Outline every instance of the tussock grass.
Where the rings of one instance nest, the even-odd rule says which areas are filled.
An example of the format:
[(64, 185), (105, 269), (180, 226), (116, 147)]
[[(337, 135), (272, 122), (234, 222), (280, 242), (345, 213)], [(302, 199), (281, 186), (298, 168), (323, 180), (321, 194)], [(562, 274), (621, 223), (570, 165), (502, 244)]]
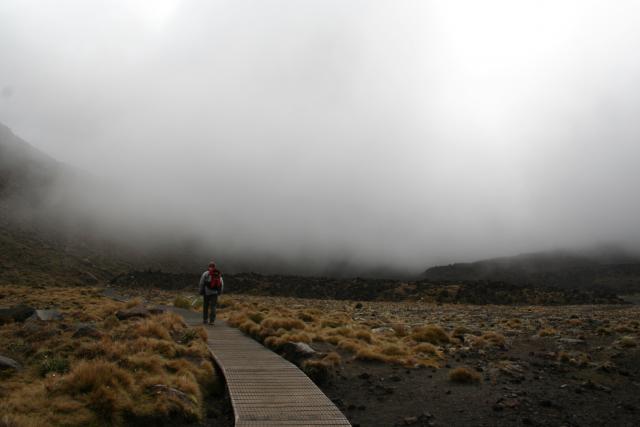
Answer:
[(632, 348), (637, 347), (638, 344), (634, 338), (630, 336), (623, 336), (617, 343), (619, 347), (624, 348)]
[(504, 347), (506, 343), (506, 339), (505, 339), (504, 335), (500, 334), (496, 332), (491, 331), (483, 334), (481, 337), (484, 341), (489, 343), (492, 345), (500, 347)]
[(450, 339), (446, 332), (440, 326), (432, 325), (415, 328), (411, 334), (411, 338), (418, 342), (427, 342), (432, 344), (449, 343)]
[(545, 337), (554, 336), (558, 334), (558, 330), (554, 328), (549, 327), (541, 329), (538, 333), (538, 336), (543, 337)]
[(277, 318), (279, 317), (272, 318), (270, 317), (263, 320), (260, 325), (264, 328), (271, 328), (276, 330), (280, 329), (289, 330), (296, 329), (305, 330), (305, 324), (301, 321), (297, 319), (283, 317)]
[(442, 359), (443, 355), (442, 352), (437, 347), (430, 343), (420, 343), (412, 348), (413, 353), (417, 355), (422, 354), (436, 356)]
[(570, 364), (579, 367), (588, 367), (591, 361), (591, 357), (587, 354), (583, 352), (570, 352), (562, 351), (558, 353), (558, 361)]
[(478, 383), (481, 379), (480, 375), (476, 371), (471, 369), (467, 367), (458, 367), (451, 370), (450, 371), (448, 376), (450, 381), (463, 384), (467, 384)]
[(373, 337), (370, 331), (366, 330), (357, 330), (354, 335), (354, 337), (360, 340), (370, 344), (373, 342)]
[(181, 295), (177, 295), (174, 300), (173, 303), (174, 306), (180, 308), (190, 310), (192, 307), (192, 302), (187, 298), (186, 297)]
[[(128, 306), (137, 306), (140, 300), (126, 304), (106, 299), (84, 289), (53, 288), (47, 291), (48, 299), (60, 305), (64, 320), (34, 323), (27, 328), (20, 324), (4, 325), (0, 330), (0, 348), (11, 350), (7, 355), (19, 361), (26, 368), (22, 371), (5, 374), (0, 392), (0, 425), (16, 427), (54, 425), (77, 426), (98, 425), (174, 425), (200, 421), (204, 397), (222, 392), (222, 380), (215, 374), (206, 343), (206, 332), (203, 328), (189, 329), (178, 315), (167, 313), (143, 319), (119, 320), (112, 314)], [(100, 339), (91, 336), (74, 338), (74, 322), (89, 322), (102, 333)]]

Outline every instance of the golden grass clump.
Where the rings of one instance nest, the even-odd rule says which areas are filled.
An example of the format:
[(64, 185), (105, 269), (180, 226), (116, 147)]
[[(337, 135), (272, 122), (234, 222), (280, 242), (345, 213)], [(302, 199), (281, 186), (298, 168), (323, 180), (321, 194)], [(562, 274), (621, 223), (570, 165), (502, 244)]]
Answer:
[(402, 323), (394, 323), (390, 326), (394, 331), (398, 337), (404, 337), (408, 335), (409, 333), (409, 329), (406, 324)]
[(558, 359), (560, 362), (567, 363), (580, 367), (588, 367), (591, 361), (591, 357), (587, 354), (583, 352), (575, 352), (571, 353), (571, 352), (562, 351), (558, 353)]
[(471, 333), (472, 331), (468, 328), (464, 326), (458, 326), (452, 331), (451, 335), (454, 337), (460, 337)]
[(276, 335), (269, 336), (264, 339), (264, 345), (273, 349), (278, 350), (284, 345), (288, 343), (296, 343), (298, 342), (307, 343), (307, 344), (312, 342), (311, 336), (304, 332), (299, 332), (295, 333), (285, 333), (280, 336)]
[(433, 325), (426, 326), (415, 328), (411, 334), (411, 338), (418, 342), (427, 342), (433, 344), (449, 343), (450, 339), (446, 332), (439, 326)]
[(342, 360), (341, 356), (336, 352), (330, 352), (322, 358), (322, 361), (326, 363), (330, 364), (333, 366), (339, 366)]
[(473, 370), (467, 367), (459, 367), (452, 369), (449, 373), (449, 380), (453, 382), (464, 384), (478, 383), (481, 379), (480, 374)]
[(390, 357), (383, 354), (370, 347), (363, 347), (355, 354), (355, 359), (367, 362), (375, 362), (388, 363), (391, 359)]
[(321, 327), (324, 328), (338, 328), (345, 325), (346, 323), (345, 319), (343, 318), (331, 318), (327, 319), (323, 319), (321, 322)]
[(421, 354), (439, 356), (437, 357), (442, 358), (443, 354), (437, 347), (430, 343), (420, 343), (415, 346), (411, 348), (414, 354)]
[[(102, 425), (179, 425), (199, 421), (202, 415), (203, 395), (213, 393), (214, 387), (222, 384), (209, 359), (205, 329), (189, 329), (181, 318), (171, 312), (143, 319), (119, 320), (112, 314), (127, 305), (136, 307), (140, 300), (126, 304), (101, 298), (78, 289), (59, 291), (54, 287), (49, 293), (50, 299), (67, 305), (63, 320), (44, 323), (34, 323), (29, 330), (20, 324), (5, 326), (0, 331), (0, 347), (8, 350), (10, 356), (19, 360), (25, 366), (25, 370), (2, 377), (11, 392), (0, 399), (0, 426), (62, 425), (69, 426)], [(101, 336), (72, 337), (76, 329), (64, 323), (88, 318)], [(37, 341), (37, 347), (25, 344)]]
[(365, 342), (371, 344), (373, 341), (373, 337), (370, 331), (361, 329), (356, 331), (355, 330), (354, 337), (357, 339)]
[(538, 336), (543, 337), (545, 337), (554, 336), (558, 334), (558, 330), (554, 328), (549, 327), (541, 329), (538, 333)]
[(305, 324), (298, 319), (283, 317), (269, 317), (262, 320), (261, 325), (264, 328), (271, 328), (276, 330), (280, 329), (289, 330), (296, 329), (305, 330)]
[(363, 345), (362, 342), (356, 340), (350, 339), (346, 338), (348, 339), (342, 339), (338, 344), (338, 348), (354, 353), (357, 353), (364, 348), (366, 348), (366, 345)]
[(171, 338), (169, 332), (161, 323), (154, 319), (145, 319), (135, 327), (134, 332), (136, 335), (142, 337), (155, 338), (163, 340), (170, 340)]
[(336, 328), (326, 328), (328, 329), (324, 332), (327, 336), (338, 335), (344, 337), (350, 338), (355, 336), (355, 333), (353, 329), (349, 327), (343, 326), (340, 327)]
[(248, 318), (252, 321), (257, 324), (259, 324), (264, 320), (265, 316), (265, 314), (261, 312), (251, 312), (248, 314)]
[(126, 308), (132, 308), (134, 307), (143, 305), (144, 303), (143, 299), (139, 297), (136, 297), (126, 302), (125, 305)]
[(387, 344), (382, 346), (381, 351), (384, 354), (388, 356), (406, 356), (408, 353), (407, 349), (401, 346), (394, 344)]
[(624, 348), (633, 348), (637, 346), (637, 342), (636, 341), (633, 337), (629, 336), (623, 336), (617, 343), (619, 347)]
[(174, 300), (173, 303), (174, 306), (180, 308), (189, 310), (192, 308), (192, 304), (190, 300), (186, 297), (181, 295), (177, 295)]
[(502, 347), (504, 347), (506, 342), (505, 336), (496, 332), (491, 331), (485, 333), (481, 336), (483, 340), (484, 340), (495, 346)]
[(310, 310), (303, 310), (298, 312), (297, 317), (301, 320), (305, 322), (310, 323), (315, 321), (319, 313), (315, 313), (314, 311)]

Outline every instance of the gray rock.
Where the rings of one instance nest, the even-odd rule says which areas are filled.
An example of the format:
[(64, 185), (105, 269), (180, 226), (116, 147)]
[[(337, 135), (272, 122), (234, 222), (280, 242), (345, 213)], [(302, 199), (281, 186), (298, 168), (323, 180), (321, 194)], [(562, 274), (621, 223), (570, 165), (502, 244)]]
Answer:
[(586, 343), (585, 341), (581, 339), (565, 338), (561, 338), (557, 340), (559, 341), (557, 342), (570, 345), (581, 345)]
[(292, 342), (283, 344), (282, 351), (287, 355), (289, 359), (308, 358), (313, 356), (317, 354), (316, 350), (307, 344), (302, 342)]
[(152, 394), (169, 396), (187, 403), (191, 404), (195, 404), (194, 398), (191, 396), (175, 388), (170, 387), (162, 384), (157, 384), (150, 387), (150, 390)]
[(115, 316), (120, 320), (123, 320), (131, 318), (140, 317), (147, 317), (150, 315), (149, 311), (144, 307), (140, 305), (129, 309), (118, 311)]
[(166, 310), (164, 308), (156, 306), (157, 307), (152, 307), (148, 309), (148, 312), (152, 315), (158, 315), (164, 313)]
[(61, 313), (56, 310), (35, 310), (34, 314), (29, 319), (44, 321), (61, 320), (63, 317)]
[(124, 295), (118, 294), (116, 290), (112, 288), (107, 288), (103, 290), (102, 295), (104, 296), (120, 302), (127, 302), (130, 298), (126, 295)]
[(0, 357), (0, 370), (8, 369), (19, 370), (21, 369), (21, 365), (17, 362), (14, 360), (7, 357), (1, 356)]
[(3, 324), (11, 322), (23, 322), (27, 319), (34, 314), (34, 309), (25, 305), (19, 305), (14, 307), (8, 308), (0, 308), (0, 324)]

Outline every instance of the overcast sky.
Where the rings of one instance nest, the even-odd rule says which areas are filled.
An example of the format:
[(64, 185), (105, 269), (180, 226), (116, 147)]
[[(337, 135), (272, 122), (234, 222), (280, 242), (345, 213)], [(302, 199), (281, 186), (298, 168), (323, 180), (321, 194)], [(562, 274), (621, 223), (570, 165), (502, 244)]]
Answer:
[(55, 1), (3, 0), (0, 4), (0, 120), (25, 139), (60, 160), (116, 181), (162, 215), (228, 250), (273, 253), (291, 259), (302, 255), (320, 260), (343, 257), (355, 262), (391, 265), (417, 271), (432, 264), (559, 247), (570, 247), (617, 241), (636, 245), (640, 238), (640, 1), (614, 1), (327, 1), (173, 1)]

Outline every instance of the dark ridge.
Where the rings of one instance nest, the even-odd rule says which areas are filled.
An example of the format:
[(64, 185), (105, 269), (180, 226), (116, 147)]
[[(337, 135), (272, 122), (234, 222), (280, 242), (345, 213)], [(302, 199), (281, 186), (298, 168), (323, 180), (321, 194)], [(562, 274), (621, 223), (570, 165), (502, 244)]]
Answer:
[(533, 287), (548, 286), (562, 289), (607, 290), (614, 293), (627, 294), (640, 292), (640, 259), (635, 255), (615, 247), (602, 247), (584, 253), (563, 251), (535, 253), (487, 260), (470, 263), (458, 263), (445, 266), (438, 266), (427, 269), (420, 278), (431, 281), (476, 281), (480, 280), (508, 282), (517, 286)]
[[(376, 301), (414, 301), (469, 304), (532, 305), (593, 304), (624, 304), (625, 302), (615, 294), (605, 289), (599, 290), (565, 289), (550, 287), (524, 287), (497, 281), (434, 282), (425, 280), (413, 281), (356, 278), (346, 279), (323, 277), (309, 277), (274, 275), (266, 275), (255, 273), (225, 274), (225, 292), (233, 294), (240, 294), (321, 299)], [(187, 273), (169, 273), (147, 270), (149, 271), (133, 271), (118, 276), (111, 280), (111, 285), (123, 287), (146, 287), (170, 290), (182, 290), (193, 293), (197, 292), (199, 274)]]

